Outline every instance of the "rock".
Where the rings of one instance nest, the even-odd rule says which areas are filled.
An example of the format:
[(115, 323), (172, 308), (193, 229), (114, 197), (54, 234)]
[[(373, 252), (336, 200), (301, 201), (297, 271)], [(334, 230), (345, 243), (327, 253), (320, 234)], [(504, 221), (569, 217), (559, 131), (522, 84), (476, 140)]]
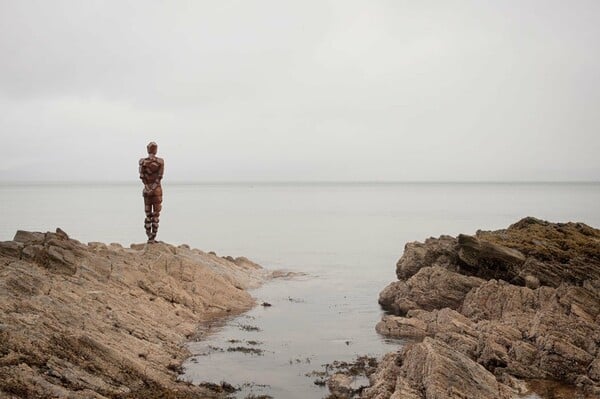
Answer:
[(598, 265), (600, 258), (600, 231), (582, 223), (552, 223), (533, 218), (525, 218), (512, 225), (508, 229), (495, 232), (477, 232), (477, 238), (481, 240), (511, 248), (519, 251), (532, 261), (522, 265), (526, 272), (538, 278), (542, 284), (557, 287), (562, 283), (567, 282), (574, 285), (581, 285), (584, 281), (600, 279), (600, 269)]
[(600, 352), (599, 352), (595, 359), (590, 365), (590, 369), (589, 374), (590, 378), (597, 382), (600, 382)]
[[(394, 398), (435, 399), (460, 398), (505, 399), (511, 398), (511, 389), (503, 384), (496, 381), (495, 376), (479, 364), (440, 341), (429, 338), (425, 338), (422, 342), (406, 346), (398, 355), (394, 362), (382, 362), (381, 368), (390, 367), (393, 371), (386, 373), (379, 369), (378, 373), (392, 379), (387, 385), (393, 385), (392, 391)], [(374, 396), (373, 388), (368, 388), (363, 397), (368, 399), (383, 396)], [(379, 385), (386, 385), (379, 382)]]
[(74, 275), (77, 271), (77, 260), (74, 253), (60, 247), (51, 245), (43, 249), (44, 253), (40, 256), (48, 260), (43, 265), (54, 272), (61, 274)]
[[(9, 267), (8, 270), (4, 272), (1, 280), (0, 281), (0, 292), (10, 292), (14, 301), (20, 302), (16, 299), (21, 297), (26, 303), (26, 298), (27, 298), (39, 295), (47, 289), (47, 285), (42, 276), (27, 270), (20, 272)], [(29, 315), (20, 320), (23, 324), (35, 323), (38, 319), (34, 316)], [(5, 325), (11, 325), (8, 322), (4, 322)], [(4, 321), (0, 317), (0, 322)]]
[(400, 368), (402, 361), (398, 352), (391, 352), (384, 355), (380, 362), (375, 372), (369, 378), (371, 386), (364, 390), (360, 398), (367, 399), (378, 399), (389, 398), (395, 395), (395, 398), (410, 399), (421, 399), (419, 391), (414, 389), (407, 385), (404, 379), (398, 377), (400, 374)]
[(538, 281), (540, 285), (544, 285), (552, 287), (556, 287), (561, 284), (562, 279), (561, 274), (564, 274), (561, 270), (565, 266), (558, 264), (545, 263), (531, 257), (526, 260), (514, 282), (523, 282), (524, 286), (528, 284), (527, 279), (534, 279)]
[(519, 397), (521, 397), (531, 392), (526, 382), (515, 377), (507, 373), (501, 373), (496, 377), (499, 381), (510, 388)]
[(334, 397), (341, 399), (351, 398), (353, 394), (352, 379), (348, 376), (344, 374), (340, 373), (336, 373), (329, 377), (327, 381), (327, 385), (329, 390)]
[(383, 335), (395, 338), (404, 338), (421, 339), (427, 336), (437, 338), (461, 352), (470, 356), (475, 356), (478, 348), (478, 341), (479, 333), (476, 329), (476, 324), (468, 318), (459, 313), (454, 310), (447, 308), (431, 311), (417, 310), (410, 311), (406, 317), (390, 316), (384, 316), (382, 320), (376, 325), (376, 331)]
[(34, 261), (40, 261), (40, 260), (43, 255), (44, 251), (44, 247), (41, 245), (28, 245), (24, 247), (22, 251), (22, 255), (21, 255), (23, 260)]
[(423, 338), (428, 335), (426, 323), (421, 320), (413, 318), (408, 318), (388, 315), (383, 317), (383, 318), (376, 326), (376, 331), (380, 334), (392, 337), (413, 338)]
[(540, 307), (540, 301), (547, 300), (554, 290), (550, 289), (543, 289), (534, 291), (528, 288), (512, 285), (500, 280), (489, 280), (474, 290), (468, 293), (460, 310), (462, 314), (473, 320), (497, 320), (506, 317), (510, 317), (517, 316), (521, 314), (530, 314)]
[(88, 242), (87, 246), (88, 245), (91, 248), (95, 250), (107, 250), (108, 248), (109, 247), (105, 244), (100, 242)]
[(458, 256), (461, 262), (473, 270), (473, 274), (487, 279), (494, 278), (501, 278), (510, 281), (517, 275), (521, 265), (525, 262), (526, 257), (517, 250), (478, 239), (477, 237), (460, 234), (458, 237)]
[(456, 252), (457, 240), (449, 236), (442, 236), (436, 239), (434, 238), (427, 239), (424, 243), (416, 242), (406, 243), (403, 255), (397, 263), (396, 268), (397, 277), (401, 280), (409, 278), (418, 272), (422, 267), (431, 266), (440, 266), (452, 270), (451, 265), (457, 264), (457, 257)]
[(532, 275), (528, 274), (529, 275), (526, 275), (524, 279), (525, 281), (525, 286), (528, 288), (532, 289), (536, 289), (540, 287), (540, 280), (536, 277)]
[[(379, 333), (388, 336), (416, 340), (406, 344), (401, 352), (387, 355), (371, 378), (371, 387), (365, 390), (364, 398), (395, 398), (489, 397), (499, 398), (524, 393), (526, 388), (522, 379), (551, 380), (570, 385), (569, 396), (594, 397), (600, 392), (600, 261), (600, 231), (580, 223), (551, 223), (532, 218), (525, 218), (506, 229), (494, 232), (478, 231), (475, 236), (460, 235), (457, 240), (447, 236), (428, 240), (424, 243), (408, 243), (397, 267), (398, 281), (393, 282), (380, 293), (379, 303), (396, 315), (385, 315), (375, 328)], [(479, 383), (473, 387), (473, 379)]]
[(13, 241), (5, 241), (0, 243), (0, 255), (2, 255), (18, 259), (20, 258), (23, 245), (22, 243)]
[(528, 216), (509, 226), (509, 230), (527, 230), (531, 228), (531, 227), (535, 225), (544, 226), (548, 226), (551, 224), (548, 222), (534, 217)]
[(68, 234), (63, 230), (61, 228), (57, 227), (56, 229), (56, 233), (60, 238), (68, 240), (69, 238)]
[(18, 230), (14, 236), (13, 241), (22, 243), (33, 244), (40, 244), (44, 242), (45, 238), (45, 234), (40, 232), (31, 232), (20, 230)]
[(424, 267), (406, 281), (400, 281), (391, 284), (380, 293), (379, 302), (384, 308), (402, 316), (412, 309), (418, 309), (431, 310), (446, 307), (455, 309), (460, 307), (467, 293), (472, 289), (482, 284), (484, 280), (476, 277), (466, 276), (437, 266), (432, 267)]
[(249, 269), (261, 269), (261, 266), (249, 260), (248, 258), (244, 257), (238, 257), (233, 260), (233, 261), (236, 265), (242, 268)]

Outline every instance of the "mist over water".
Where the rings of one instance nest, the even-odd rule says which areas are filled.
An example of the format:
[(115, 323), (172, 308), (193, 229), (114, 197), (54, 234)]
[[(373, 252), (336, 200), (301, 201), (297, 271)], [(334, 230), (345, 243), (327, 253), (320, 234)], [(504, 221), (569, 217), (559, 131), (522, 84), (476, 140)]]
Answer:
[[(214, 251), (219, 255), (245, 256), (270, 269), (282, 269), (306, 272), (307, 276), (298, 279), (274, 281), (253, 292), (258, 301), (272, 303), (270, 308), (258, 307), (237, 319), (231, 320), (207, 340), (190, 346), (195, 355), (185, 364), (187, 377), (195, 382), (224, 380), (237, 384), (248, 382), (269, 385), (254, 392), (289, 398), (322, 397), (324, 392), (304, 374), (334, 360), (351, 360), (358, 354), (380, 355), (395, 348), (397, 344), (387, 342), (375, 333), (374, 327), (381, 315), (377, 300), (378, 293), (395, 278), (395, 263), (402, 253), (405, 243), (443, 234), (473, 233), (478, 229), (501, 229), (528, 215), (557, 222), (580, 221), (595, 227), (600, 227), (600, 183), (472, 184), (434, 183), (344, 184), (197, 184), (179, 185), (166, 183), (158, 239), (175, 245), (185, 243), (205, 251)], [(60, 227), (79, 241), (119, 242), (125, 245), (145, 241), (143, 204), (140, 185), (0, 185), (0, 240), (10, 240), (17, 229), (45, 231)], [(249, 340), (259, 341), (263, 356), (226, 352), (229, 340), (240, 341), (243, 346)], [(250, 325), (260, 328), (259, 332), (244, 331), (240, 325)], [(224, 352), (212, 351), (209, 346), (222, 348)]]

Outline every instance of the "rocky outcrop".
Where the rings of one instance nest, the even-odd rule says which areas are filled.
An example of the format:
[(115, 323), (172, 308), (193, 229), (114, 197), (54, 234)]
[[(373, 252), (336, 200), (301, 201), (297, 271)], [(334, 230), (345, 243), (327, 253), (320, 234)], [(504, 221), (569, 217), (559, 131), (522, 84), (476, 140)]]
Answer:
[(18, 232), (12, 241), (0, 242), (0, 397), (21, 398), (51, 398), (55, 397), (84, 398), (174, 398), (213, 397), (211, 392), (176, 381), (181, 362), (188, 354), (182, 342), (195, 334), (200, 323), (248, 309), (255, 303), (245, 289), (257, 286), (270, 276), (266, 271), (245, 258), (226, 259), (183, 245), (176, 247), (162, 242), (150, 245), (138, 244), (125, 249), (120, 244), (80, 243), (59, 229), (56, 233)]
[(370, 376), (372, 386), (363, 392), (362, 398), (503, 398), (527, 392), (527, 380), (562, 382), (572, 392), (571, 397), (600, 398), (600, 231), (580, 223), (551, 223), (532, 218), (526, 218), (503, 230), (491, 232), (478, 231), (474, 236), (460, 235), (456, 238), (445, 236), (420, 243), (409, 243), (397, 265), (398, 281), (392, 283), (381, 292), (379, 302), (389, 313), (376, 325), (377, 332), (390, 337), (412, 339), (399, 352), (389, 354), (381, 361), (377, 372)]

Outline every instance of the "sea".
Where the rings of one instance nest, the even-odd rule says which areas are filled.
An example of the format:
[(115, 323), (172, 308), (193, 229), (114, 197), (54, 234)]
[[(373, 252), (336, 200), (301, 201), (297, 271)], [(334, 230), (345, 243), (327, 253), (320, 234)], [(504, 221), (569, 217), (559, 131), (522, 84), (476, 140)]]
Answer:
[[(187, 343), (192, 355), (185, 363), (181, 379), (197, 384), (226, 382), (241, 389), (232, 395), (239, 398), (266, 395), (276, 398), (324, 398), (328, 391), (320, 384), (319, 373), (336, 360), (349, 362), (362, 355), (377, 357), (400, 348), (403, 342), (384, 338), (375, 332), (375, 325), (383, 314), (376, 300), (380, 291), (395, 278), (395, 265), (407, 243), (441, 235), (473, 234), (478, 230), (502, 229), (524, 217), (531, 216), (555, 222), (577, 221), (600, 228), (600, 183), (392, 183), (370, 182), (348, 183), (165, 183), (158, 239), (175, 245), (184, 244), (223, 256), (244, 256), (269, 269), (298, 272), (297, 277), (274, 280), (251, 292), (259, 305), (247, 313), (218, 323), (205, 330), (203, 340)], [(118, 242), (125, 246), (145, 241), (143, 201), (139, 184), (107, 184), (103, 183), (43, 184), (14, 183), (0, 185), (0, 240), (11, 240), (17, 230), (52, 231), (59, 227), (80, 241)]]

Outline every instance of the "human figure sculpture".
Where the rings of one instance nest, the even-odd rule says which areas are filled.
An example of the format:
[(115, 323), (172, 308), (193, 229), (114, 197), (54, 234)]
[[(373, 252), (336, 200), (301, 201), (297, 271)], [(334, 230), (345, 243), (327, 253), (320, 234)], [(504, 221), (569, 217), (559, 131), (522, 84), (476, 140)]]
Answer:
[(156, 156), (158, 145), (154, 142), (150, 142), (147, 146), (148, 157), (139, 160), (139, 175), (144, 185), (143, 194), (146, 216), (144, 225), (148, 239), (148, 243), (156, 243), (155, 239), (158, 231), (160, 212), (162, 208), (162, 193), (161, 180), (163, 176), (164, 168), (164, 160)]

